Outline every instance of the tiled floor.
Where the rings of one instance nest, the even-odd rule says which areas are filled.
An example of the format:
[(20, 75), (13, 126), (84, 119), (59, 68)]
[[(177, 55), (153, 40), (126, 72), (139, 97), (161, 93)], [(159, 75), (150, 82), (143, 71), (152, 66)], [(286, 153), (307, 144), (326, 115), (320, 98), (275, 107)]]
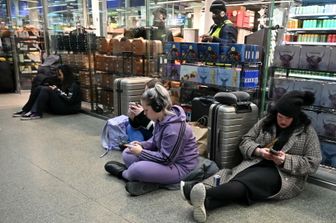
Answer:
[[(20, 108), (27, 99), (28, 93), (20, 94), (0, 94), (0, 223), (49, 222), (59, 223), (64, 222), (74, 223), (81, 222), (118, 222), (122, 223), (131, 222), (138, 223), (193, 222), (190, 206), (180, 198), (179, 191), (160, 190), (140, 197), (130, 197), (124, 189), (124, 183), (108, 175), (102, 168), (107, 160), (120, 160), (120, 152), (114, 152), (102, 158), (98, 157), (104, 152), (100, 145), (100, 133), (105, 121), (94, 117), (83, 114), (64, 116), (45, 115), (42, 120), (24, 121), (11, 117), (12, 113)], [(239, 205), (224, 207), (209, 213), (208, 222), (335, 222), (336, 216), (335, 206), (336, 192), (312, 184), (308, 184), (305, 192), (296, 198), (286, 201), (262, 203), (248, 207)]]

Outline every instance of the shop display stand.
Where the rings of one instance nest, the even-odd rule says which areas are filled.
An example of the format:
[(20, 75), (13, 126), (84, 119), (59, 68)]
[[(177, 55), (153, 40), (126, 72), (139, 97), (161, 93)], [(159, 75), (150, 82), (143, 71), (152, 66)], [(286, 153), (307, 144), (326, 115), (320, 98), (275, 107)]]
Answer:
[[(54, 41), (58, 41), (55, 45), (55, 52), (53, 53), (60, 55), (62, 63), (71, 66), (75, 75), (77, 76), (81, 84), (82, 98), (82, 107), (86, 112), (90, 112), (95, 110), (94, 104), (97, 99), (97, 95), (95, 95), (94, 82), (95, 84), (94, 76), (95, 72), (94, 70), (95, 42), (95, 34), (86, 33), (80, 38), (84, 37), (84, 39), (80, 39), (79, 35), (73, 34), (72, 39), (67, 35), (62, 34), (58, 35), (52, 37)], [(60, 40), (57, 39), (60, 38)]]
[(39, 36), (30, 36), (28, 37), (15, 37), (15, 44), (17, 51), (17, 55), (18, 67), (20, 83), (20, 89), (24, 90), (28, 90), (31, 88), (31, 84), (32, 80), (37, 74), (39, 65), (41, 65), (42, 61), (42, 57), (44, 49), (43, 50), (44, 44), (44, 38)]
[[(239, 62), (228, 64), (217, 63), (203, 62), (188, 63), (182, 60), (168, 60), (166, 55), (162, 55), (160, 58), (160, 61), (164, 70), (161, 79), (168, 81), (176, 81), (180, 82), (180, 87), (179, 102), (184, 106), (191, 106), (191, 102), (192, 98), (196, 97), (205, 96), (212, 96), (216, 93), (221, 91), (223, 92), (238, 91), (236, 90), (244, 91), (250, 94), (252, 101), (260, 106), (261, 100), (260, 101), (261, 90), (260, 86), (262, 82), (262, 74), (261, 76), (262, 63), (243, 63)], [(259, 72), (258, 79), (258, 85), (251, 87), (243, 87), (242, 84), (238, 86), (224, 85), (220, 85), (212, 83), (202, 83), (196, 80), (191, 81), (181, 79), (179, 74), (179, 79), (170, 77), (172, 75), (166, 72), (172, 72), (168, 69), (167, 71), (167, 66), (177, 64), (182, 66), (187, 65), (203, 68), (206, 67), (217, 69), (218, 68), (237, 69), (240, 74), (239, 77), (239, 84), (243, 81), (244, 77), (241, 75), (245, 74), (245, 71), (250, 69), (252, 70), (256, 70)]]
[[(295, 63), (291, 60), (291, 68), (275, 65), (270, 70), (271, 75), (269, 97), (270, 101), (275, 101), (277, 94), (292, 90), (309, 90), (315, 94), (315, 102), (313, 106), (305, 107), (304, 111), (311, 120), (320, 140), (323, 159), (319, 169), (316, 174), (312, 175), (309, 179), (311, 182), (334, 189), (336, 188), (336, 165), (335, 161), (336, 157), (336, 105), (332, 104), (336, 85), (336, 70), (333, 68), (335, 48), (331, 46), (336, 46), (336, 1), (302, 0), (299, 5), (290, 6), (289, 20), (283, 42), (284, 46), (289, 45), (287, 58), (291, 54), (290, 49), (294, 51), (294, 47), (300, 47), (300, 56)], [(316, 50), (315, 58), (319, 57), (319, 61), (308, 61), (308, 57), (314, 58), (308, 52), (309, 47)], [(312, 68), (315, 62), (319, 62), (319, 68)], [(323, 60), (329, 60), (329, 64), (321, 66), (325, 61)], [(318, 46), (320, 50), (317, 50)]]

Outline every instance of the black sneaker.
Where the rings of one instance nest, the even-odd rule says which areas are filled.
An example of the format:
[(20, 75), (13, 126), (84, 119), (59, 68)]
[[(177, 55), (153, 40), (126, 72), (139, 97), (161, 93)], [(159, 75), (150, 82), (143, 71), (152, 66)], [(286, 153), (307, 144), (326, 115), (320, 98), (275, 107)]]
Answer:
[(22, 120), (33, 120), (42, 118), (42, 115), (37, 114), (39, 113), (33, 113), (29, 112), (25, 114), (19, 119)]
[(192, 189), (198, 182), (199, 181), (181, 181), (180, 184), (180, 189), (181, 195), (183, 199), (188, 201), (189, 204), (191, 204), (190, 199), (190, 193)]
[(22, 110), (17, 112), (16, 112), (12, 114), (12, 117), (22, 117), (26, 112)]
[(155, 183), (151, 183), (139, 182), (131, 181), (133, 182), (127, 182), (125, 186), (126, 191), (131, 195), (133, 196), (137, 196), (145, 194), (159, 189), (160, 187), (160, 185)]

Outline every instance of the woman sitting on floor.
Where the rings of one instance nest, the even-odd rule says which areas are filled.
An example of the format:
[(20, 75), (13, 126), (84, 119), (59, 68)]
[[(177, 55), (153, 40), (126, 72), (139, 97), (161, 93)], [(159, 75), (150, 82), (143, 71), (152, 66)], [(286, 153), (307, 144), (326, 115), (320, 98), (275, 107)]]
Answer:
[(110, 161), (105, 164), (105, 170), (113, 175), (128, 181), (126, 184), (126, 190), (132, 195), (140, 195), (157, 189), (162, 185), (177, 184), (196, 167), (198, 160), (198, 151), (195, 139), (190, 126), (186, 122), (186, 114), (180, 106), (172, 106), (171, 98), (168, 91), (161, 84), (156, 84), (154, 88), (147, 89), (143, 94), (141, 99), (141, 103), (143, 107), (144, 113), (148, 118), (155, 122), (153, 137), (146, 141), (141, 142), (135, 141), (131, 142), (123, 152), (122, 157), (125, 164), (119, 163), (115, 161)]

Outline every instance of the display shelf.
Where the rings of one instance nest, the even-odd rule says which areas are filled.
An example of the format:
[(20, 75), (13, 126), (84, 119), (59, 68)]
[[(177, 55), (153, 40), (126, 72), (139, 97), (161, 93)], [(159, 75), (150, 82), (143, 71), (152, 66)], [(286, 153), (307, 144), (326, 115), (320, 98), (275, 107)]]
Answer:
[(317, 46), (315, 45), (322, 46), (336, 46), (336, 43), (322, 42), (292, 42), (284, 41), (283, 43), (286, 45), (313, 45)]
[(318, 33), (322, 32), (323, 33), (336, 33), (336, 28), (290, 28), (285, 31), (290, 32), (303, 32), (316, 33), (314, 32)]
[(314, 14), (301, 14), (289, 15), (289, 18), (296, 19), (306, 19), (319, 18), (323, 19), (324, 18), (336, 18), (336, 14), (334, 13), (318, 13)]

